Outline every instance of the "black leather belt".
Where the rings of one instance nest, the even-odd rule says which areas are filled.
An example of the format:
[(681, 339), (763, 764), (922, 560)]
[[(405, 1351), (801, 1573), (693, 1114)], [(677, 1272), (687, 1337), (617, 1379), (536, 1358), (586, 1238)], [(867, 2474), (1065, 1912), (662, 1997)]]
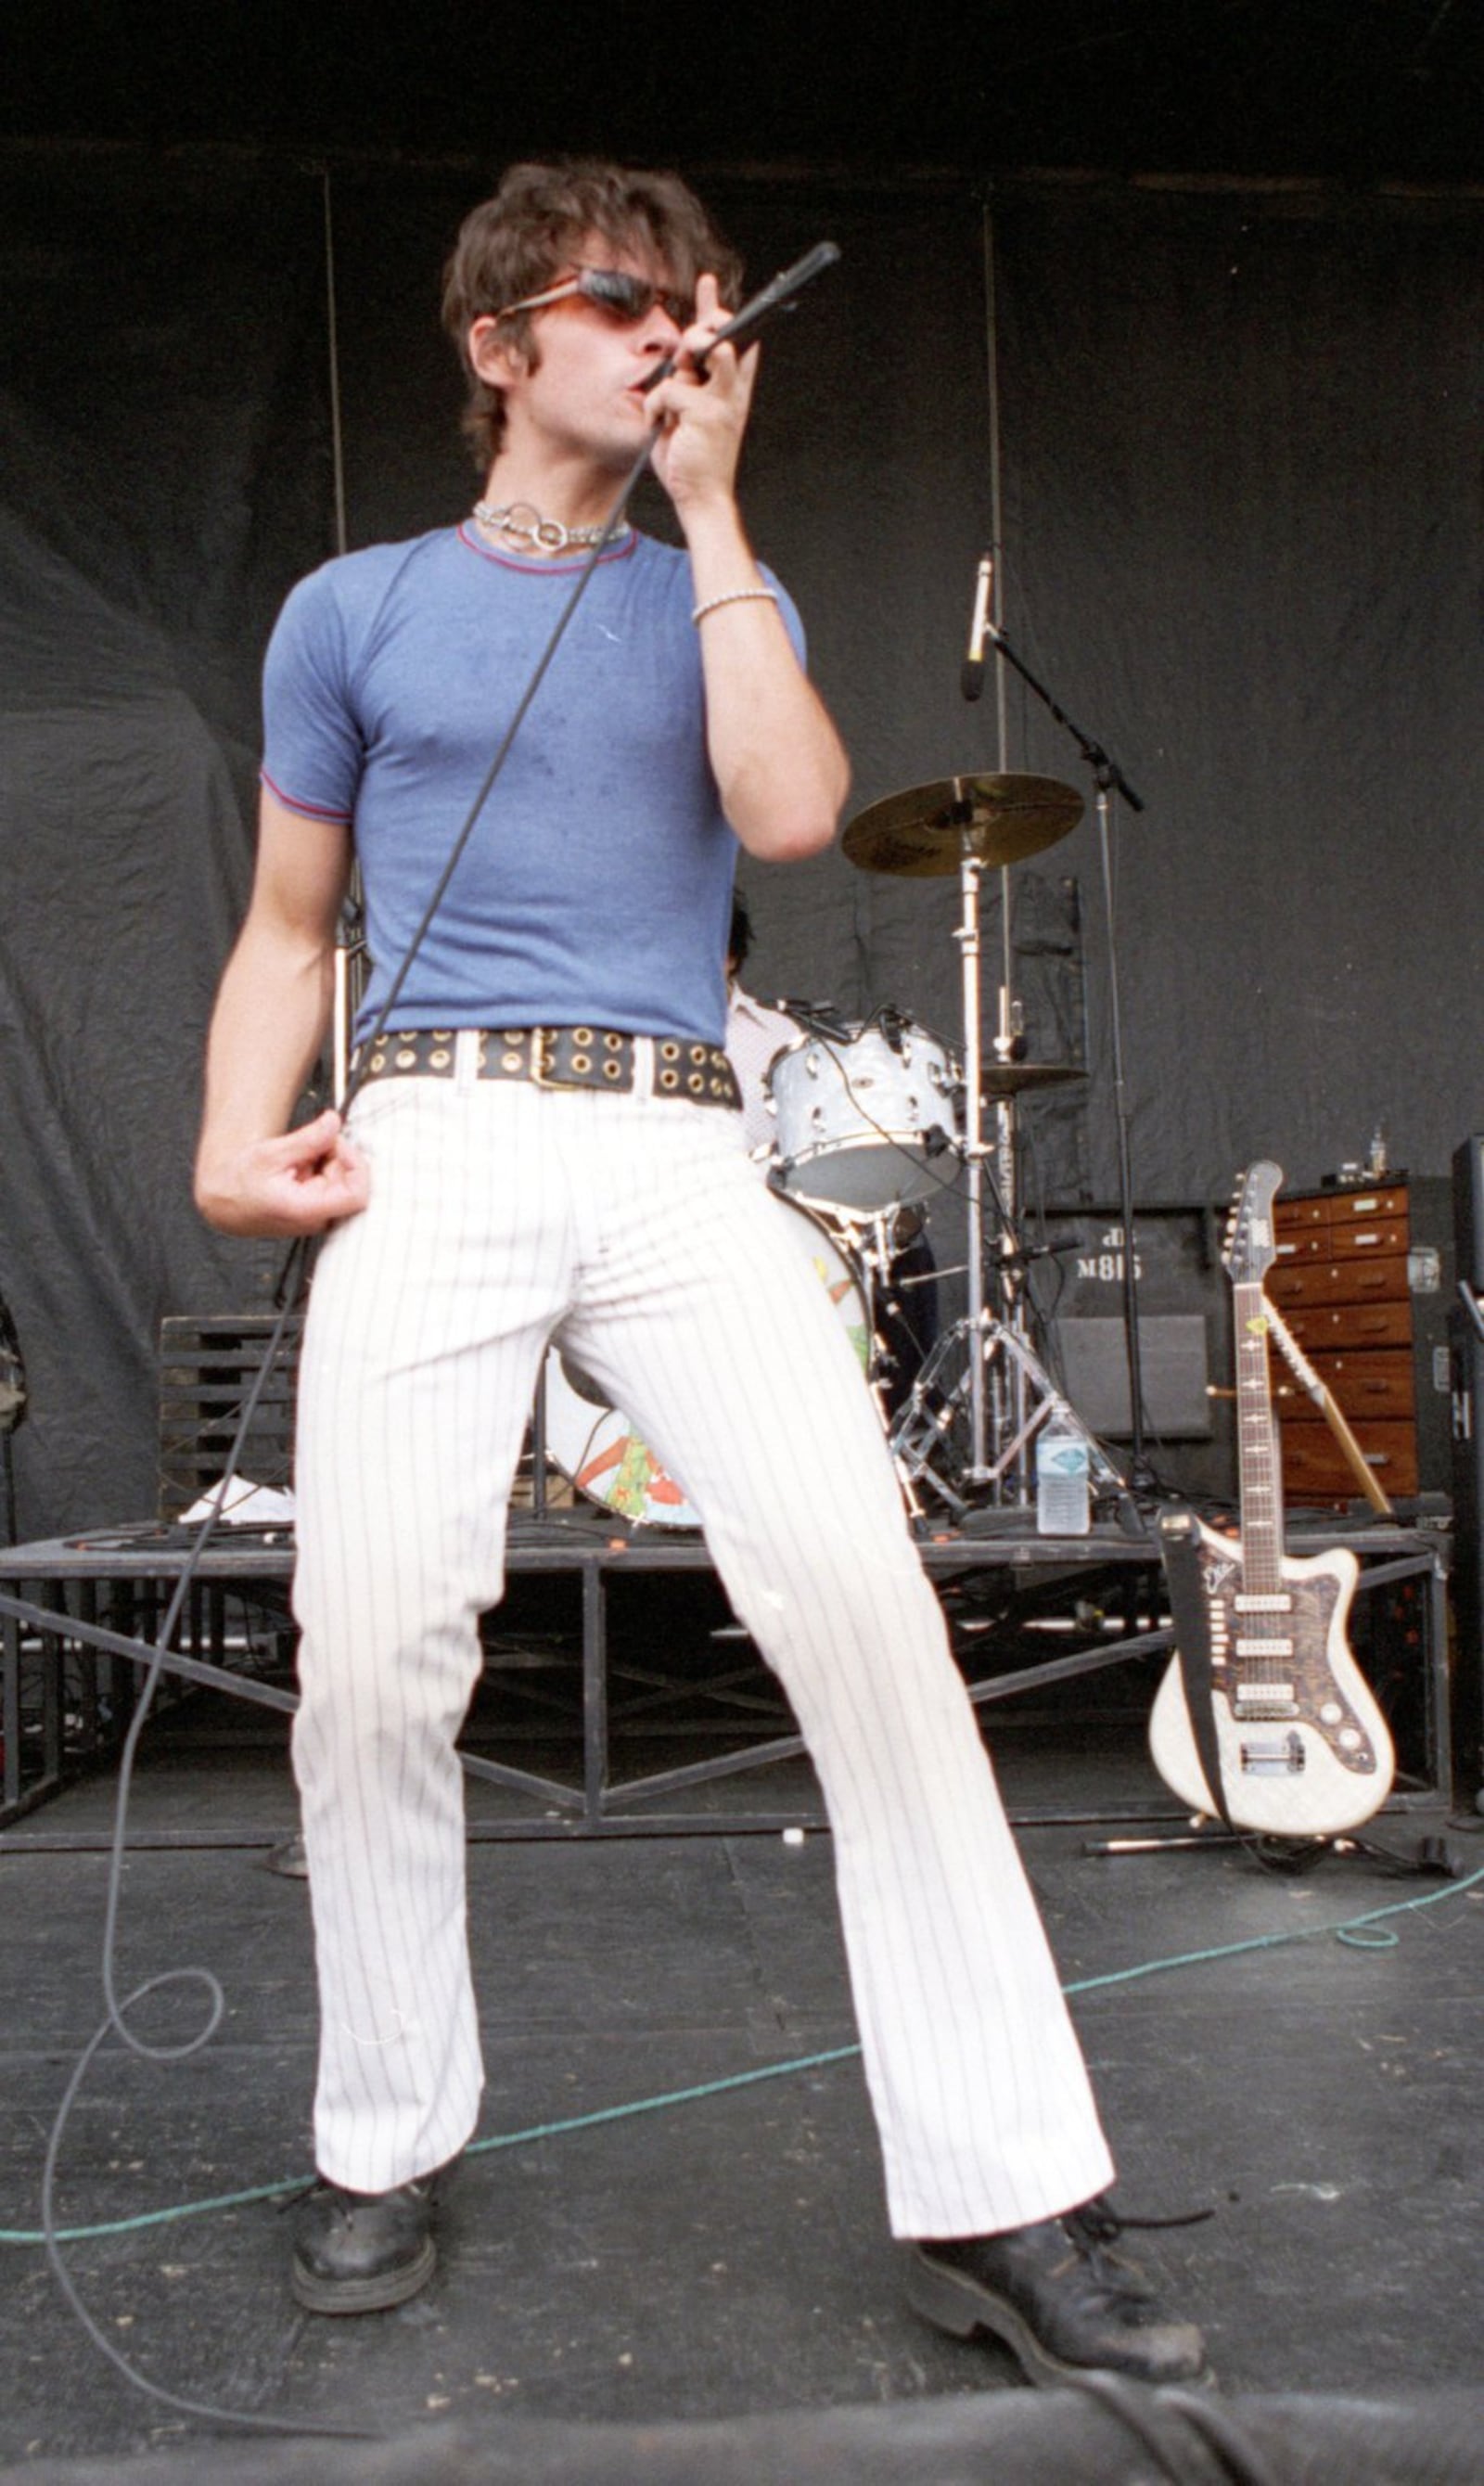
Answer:
[(643, 1037), (603, 1028), (578, 1027), (462, 1031), (406, 1030), (384, 1033), (356, 1072), (365, 1081), (405, 1075), (453, 1077), (456, 1066), (456, 1036), (466, 1032), (477, 1038), (476, 1076), (481, 1079), (519, 1079), (543, 1088), (634, 1092), (639, 1046), (653, 1049), (652, 1094), (738, 1110), (742, 1099), (733, 1066), (723, 1049), (684, 1037)]

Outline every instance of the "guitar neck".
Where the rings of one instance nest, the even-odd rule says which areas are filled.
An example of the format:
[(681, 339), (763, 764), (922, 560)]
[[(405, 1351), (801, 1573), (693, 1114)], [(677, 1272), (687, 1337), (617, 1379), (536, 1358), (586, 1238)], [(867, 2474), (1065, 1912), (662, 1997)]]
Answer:
[(1234, 1284), (1240, 1514), (1244, 1576), (1248, 1589), (1258, 1593), (1279, 1589), (1284, 1547), (1282, 1524), (1281, 1476), (1278, 1435), (1273, 1410), (1268, 1349), (1269, 1318), (1261, 1282)]

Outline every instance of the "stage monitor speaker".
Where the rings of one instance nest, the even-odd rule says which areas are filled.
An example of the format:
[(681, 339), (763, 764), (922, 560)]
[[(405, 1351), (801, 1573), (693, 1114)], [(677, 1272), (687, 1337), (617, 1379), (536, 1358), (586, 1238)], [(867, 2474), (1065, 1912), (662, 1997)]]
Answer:
[[(1230, 1288), (1219, 1257), (1222, 1213), (1203, 1203), (1140, 1206), (1133, 1217), (1145, 1452), (1158, 1479), (1176, 1493), (1228, 1502), (1236, 1496), (1236, 1461), (1232, 1400), (1210, 1393), (1230, 1389), (1232, 1376)], [(1031, 1262), (1030, 1295), (1043, 1324), (1047, 1358), (1074, 1407), (1094, 1433), (1109, 1439), (1116, 1455), (1131, 1434), (1121, 1213), (1113, 1205), (1049, 1211), (1031, 1239), (1047, 1253)]]

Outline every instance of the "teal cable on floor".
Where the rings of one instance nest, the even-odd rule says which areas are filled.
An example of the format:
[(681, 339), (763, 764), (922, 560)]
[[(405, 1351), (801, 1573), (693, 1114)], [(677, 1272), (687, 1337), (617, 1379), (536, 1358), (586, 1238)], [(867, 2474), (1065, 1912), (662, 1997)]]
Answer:
[[(1484, 1865), (1444, 1888), (1384, 1906), (1345, 1920), (1250, 1937), (1235, 1943), (1171, 1956), (1068, 1983), (1064, 1990), (1069, 1998), (1134, 1982), (1155, 1975), (1205, 1965), (1251, 1953), (1328, 1937), (1360, 1949), (1392, 1948), (1399, 1938), (1391, 1931), (1373, 1938), (1368, 1930), (1390, 1920), (1460, 1896), (1484, 1882)], [(565, 2136), (575, 2132), (699, 2101), (767, 2081), (823, 2068), (859, 2057), (860, 2045), (851, 2044), (635, 2101), (472, 2141), (464, 2154), (471, 2157)], [(124, 2220), (56, 2231), (56, 2241), (70, 2243), (133, 2233), (223, 2210), (286, 2198), (308, 2188), (314, 2176), (301, 2174), (279, 2182), (189, 2202)], [(41, 2232), (0, 2229), (0, 2245), (39, 2247), (46, 2241)]]

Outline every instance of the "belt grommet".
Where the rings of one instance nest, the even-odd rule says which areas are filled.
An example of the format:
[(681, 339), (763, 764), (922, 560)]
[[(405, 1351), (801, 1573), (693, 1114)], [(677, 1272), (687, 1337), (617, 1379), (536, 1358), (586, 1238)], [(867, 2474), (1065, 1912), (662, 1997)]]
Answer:
[(571, 1067), (574, 1073), (581, 1076), (590, 1073), (591, 1066), (591, 1057), (586, 1053), (574, 1053), (571, 1062)]
[(518, 1072), (525, 1066), (520, 1053), (507, 1052), (501, 1058), (501, 1067), (505, 1072), (513, 1074)]
[(672, 1063), (679, 1060), (680, 1048), (673, 1040), (664, 1040), (659, 1048), (661, 1057), (664, 1061)]

